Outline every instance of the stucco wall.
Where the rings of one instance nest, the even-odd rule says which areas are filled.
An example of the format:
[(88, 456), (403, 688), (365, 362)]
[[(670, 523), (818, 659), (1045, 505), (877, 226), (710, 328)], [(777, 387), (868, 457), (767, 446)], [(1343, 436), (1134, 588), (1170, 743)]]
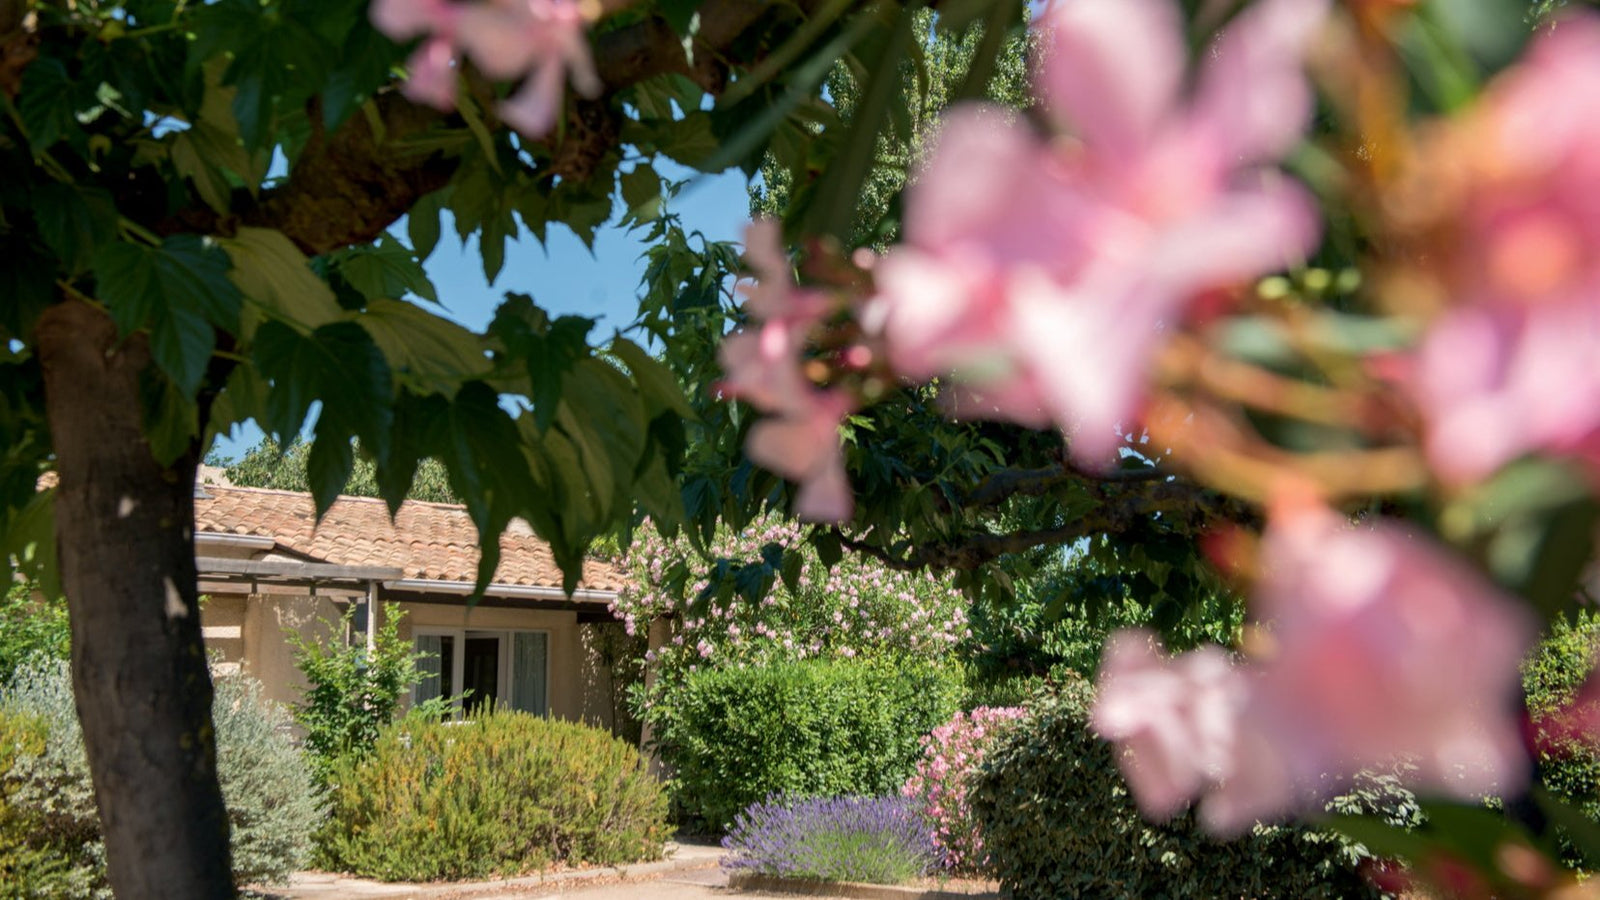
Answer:
[(300, 700), (304, 682), (294, 662), (294, 651), (285, 634), (286, 628), (319, 640), (326, 640), (339, 629), (340, 609), (328, 598), (286, 594), (264, 594), (244, 595), (210, 594), (202, 610), (202, 626), (208, 653), (221, 670), (241, 670), (262, 683), (264, 697), (285, 704), (292, 704)]

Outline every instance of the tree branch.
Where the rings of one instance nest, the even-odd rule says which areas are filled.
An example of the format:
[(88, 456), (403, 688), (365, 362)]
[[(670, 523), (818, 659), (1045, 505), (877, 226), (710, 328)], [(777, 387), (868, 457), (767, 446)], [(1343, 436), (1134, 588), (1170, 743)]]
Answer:
[[(284, 184), (265, 192), (259, 203), (245, 207), (236, 220), (244, 224), (281, 229), (304, 252), (313, 255), (372, 240), (410, 210), (422, 196), (447, 184), (459, 161), (440, 153), (399, 156), (392, 144), (450, 121), (450, 115), (408, 102), (396, 91), (385, 91), (376, 98), (383, 139), (374, 134), (366, 116), (353, 116), (324, 140), (305, 148)], [(735, 0), (707, 0), (699, 7), (700, 25), (691, 62), (682, 39), (661, 19), (655, 18), (602, 33), (594, 41), (595, 64), (605, 92), (602, 100), (569, 103), (569, 115), (578, 117), (573, 128), (552, 149), (556, 169), (567, 177), (582, 177), (581, 162), (595, 157), (589, 144), (602, 139), (614, 142), (615, 131), (594, 120), (597, 105), (611, 115), (604, 98), (649, 78), (668, 73), (683, 74), (715, 94), (726, 85), (726, 63), (738, 37), (767, 14), (774, 4)], [(157, 232), (197, 231), (205, 234), (230, 230), (233, 223), (198, 204), (156, 226)]]
[(1170, 471), (1154, 466), (1132, 469), (1119, 469), (1102, 472), (1093, 472), (1059, 464), (1039, 468), (1003, 470), (990, 475), (962, 497), (960, 506), (968, 509), (990, 507), (1014, 496), (1040, 496), (1051, 492), (1063, 484), (1086, 481), (1126, 483), (1161, 481), (1174, 477)]
[[(1098, 534), (1122, 534), (1142, 526), (1157, 515), (1167, 525), (1199, 532), (1222, 522), (1252, 522), (1258, 517), (1254, 509), (1241, 501), (1163, 473), (1160, 481), (1149, 477), (1102, 482), (1092, 490), (1098, 502), (1093, 510), (1071, 521), (1047, 528), (1023, 529), (1005, 533), (977, 532), (952, 540), (920, 544), (901, 555), (876, 544), (837, 532), (840, 542), (851, 550), (869, 555), (893, 568), (904, 570), (939, 569), (972, 570), (1005, 555), (1023, 552), (1042, 546), (1066, 544)], [(1046, 469), (1020, 471), (1016, 483), (1031, 486), (1028, 475), (1042, 481)], [(1138, 469), (1132, 475), (1144, 475)]]

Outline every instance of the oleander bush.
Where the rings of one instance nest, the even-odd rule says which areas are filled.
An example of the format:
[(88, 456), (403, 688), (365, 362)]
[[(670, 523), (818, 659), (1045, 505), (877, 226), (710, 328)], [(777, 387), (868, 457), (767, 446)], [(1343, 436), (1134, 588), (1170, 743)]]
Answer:
[[(0, 848), (0, 897), (96, 898), (109, 896), (92, 785), (65, 661), (38, 658), (18, 670), (0, 698)], [(323, 819), (323, 807), (304, 756), (289, 739), (287, 714), (261, 697), (258, 683), (238, 675), (216, 679), (213, 712), (217, 743), (218, 773), (230, 821), (234, 875), (237, 884), (279, 884), (310, 861), (311, 837)]]
[[(1348, 900), (1383, 896), (1361, 874), (1361, 865), (1369, 856), (1364, 848), (1327, 833), (1295, 826), (1259, 826), (1234, 841), (1220, 842), (1205, 834), (1189, 813), (1161, 825), (1142, 819), (1118, 770), (1111, 746), (1092, 735), (1087, 721), (1092, 689), (1080, 682), (1064, 686), (1057, 697), (1042, 700), (991, 749), (972, 786), (970, 801), (989, 855), (989, 871), (1012, 896), (1041, 900), (1080, 898), (1249, 898), (1256, 900)], [(1377, 813), (1393, 819), (1415, 818), (1415, 806), (1405, 794), (1385, 792), (1380, 784), (1370, 797), (1344, 797), (1340, 811)]]
[(919, 739), (956, 711), (962, 690), (960, 670), (909, 656), (847, 659), (808, 659), (757, 666), (703, 669), (663, 687), (647, 711), (662, 758), (674, 773), (673, 790), (681, 814), (718, 830), (730, 826), (744, 809), (773, 795), (796, 797), (872, 796), (896, 793), (911, 774), (920, 751)]
[(972, 780), (988, 749), (1014, 724), (1027, 715), (1021, 707), (979, 707), (970, 711), (959, 711), (948, 721), (936, 727), (921, 740), (922, 751), (914, 772), (902, 789), (902, 795), (913, 801), (927, 823), (940, 867), (952, 871), (980, 871), (986, 862), (981, 832), (972, 814), (968, 797)]
[(891, 795), (875, 797), (790, 798), (774, 797), (752, 805), (738, 815), (722, 845), (730, 851), (723, 861), (724, 868), (789, 878), (895, 884), (924, 875), (935, 866), (937, 857), (928, 826), (915, 799)]
[(666, 793), (637, 748), (597, 728), (497, 709), (464, 723), (409, 717), (382, 729), (370, 753), (341, 759), (329, 773), (331, 815), (317, 842), (323, 866), (385, 880), (445, 880), (517, 875), (561, 864), (619, 864), (659, 858), (668, 836)]

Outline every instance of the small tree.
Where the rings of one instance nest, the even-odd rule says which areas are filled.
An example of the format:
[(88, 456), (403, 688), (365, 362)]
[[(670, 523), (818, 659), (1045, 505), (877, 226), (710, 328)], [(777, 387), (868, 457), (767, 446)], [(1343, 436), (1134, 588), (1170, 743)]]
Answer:
[[(306, 732), (305, 743), (318, 778), (325, 780), (336, 760), (349, 754), (364, 755), (374, 744), (381, 728), (395, 719), (401, 697), (424, 677), (416, 662), (421, 657), (398, 633), (404, 613), (391, 604), (383, 606), (382, 625), (377, 629), (370, 656), (366, 645), (349, 643), (337, 638), (325, 641), (308, 639), (295, 631), (285, 632), (295, 648), (295, 663), (307, 681), (301, 700), (294, 708), (294, 719)], [(420, 715), (441, 716), (450, 700), (437, 697), (419, 706)], [(340, 634), (348, 634), (354, 612), (348, 610), (341, 620)]]

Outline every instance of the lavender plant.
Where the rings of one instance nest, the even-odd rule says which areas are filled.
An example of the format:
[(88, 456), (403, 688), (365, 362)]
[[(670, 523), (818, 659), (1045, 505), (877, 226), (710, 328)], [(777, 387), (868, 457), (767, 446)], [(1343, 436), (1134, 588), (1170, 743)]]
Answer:
[(936, 853), (929, 828), (913, 800), (898, 796), (863, 797), (847, 796), (798, 800), (780, 795), (752, 805), (739, 816), (722, 843), (730, 852), (723, 862), (724, 868), (790, 878), (894, 884), (924, 875), (935, 865)]

